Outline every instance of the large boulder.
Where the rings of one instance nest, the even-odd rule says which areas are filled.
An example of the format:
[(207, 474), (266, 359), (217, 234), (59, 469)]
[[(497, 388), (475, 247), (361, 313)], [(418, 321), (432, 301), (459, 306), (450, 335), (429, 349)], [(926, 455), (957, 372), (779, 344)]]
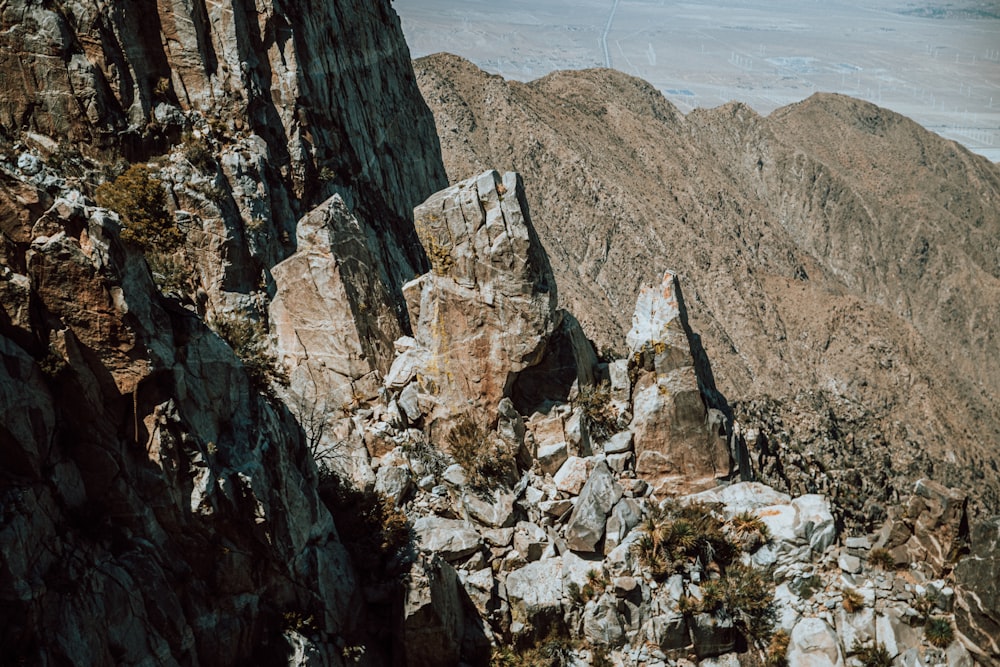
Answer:
[(582, 490), (566, 527), (565, 537), (568, 547), (575, 551), (593, 552), (604, 534), (608, 514), (622, 496), (623, 492), (622, 487), (617, 483), (613, 474), (605, 461), (601, 460), (595, 466)]
[(959, 633), (965, 640), (981, 663), (995, 667), (1000, 664), (1000, 516), (995, 516), (976, 525), (972, 532), (971, 553), (956, 564), (954, 572), (956, 583), (955, 618)]
[(464, 521), (448, 519), (436, 516), (429, 516), (420, 518), (413, 522), (413, 529), (421, 549), (426, 552), (434, 553), (449, 561), (455, 561), (470, 555), (479, 549), (482, 545), (482, 539), (476, 531)]
[(801, 619), (792, 630), (787, 656), (789, 664), (799, 667), (842, 667), (844, 663), (839, 640), (835, 631), (824, 620), (814, 617)]
[(521, 632), (544, 636), (548, 630), (561, 622), (564, 579), (564, 567), (561, 557), (554, 557), (533, 562), (508, 574), (505, 580), (505, 589), (513, 623), (519, 623)]
[(386, 373), (394, 355), (393, 343), (402, 333), (388, 290), (379, 277), (384, 271), (366, 243), (365, 232), (339, 196), (335, 195), (298, 221), (297, 230), (297, 252), (271, 269), (277, 291), (270, 305), (269, 318), (276, 340), (276, 352), (290, 379), (288, 405), (307, 429), (316, 429), (323, 440), (330, 438), (331, 426), (311, 420), (325, 420), (343, 406), (350, 405), (359, 393), (358, 380), (374, 370)]
[(633, 432), (637, 474), (650, 482), (658, 493), (689, 493), (714, 486), (717, 480), (729, 474), (730, 460), (727, 444), (710, 425), (708, 411), (702, 394), (700, 373), (704, 373), (692, 353), (693, 345), (679, 286), (675, 274), (666, 271), (660, 286), (643, 288), (639, 295), (631, 328), (626, 339), (631, 357), (639, 368), (632, 395), (632, 419), (630, 427)]
[(532, 228), (521, 181), (518, 174), (489, 171), (433, 195), (414, 210), (416, 229), (433, 269), (403, 287), (416, 344), (397, 359), (386, 381), (392, 389), (414, 380), (433, 405), (426, 416), (428, 429), (443, 428), (461, 414), (475, 415), (480, 422), (494, 423), (500, 399), (511, 396), (518, 374), (541, 361), (552, 334), (559, 328), (561, 315), (556, 309), (556, 288), (548, 260)]

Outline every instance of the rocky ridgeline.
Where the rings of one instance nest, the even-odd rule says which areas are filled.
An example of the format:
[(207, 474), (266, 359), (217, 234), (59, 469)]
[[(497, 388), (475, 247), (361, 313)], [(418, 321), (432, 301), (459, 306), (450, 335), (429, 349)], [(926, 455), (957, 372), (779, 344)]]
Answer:
[[(928, 622), (957, 627), (977, 653), (989, 655), (990, 611), (981, 605), (973, 615), (955, 610), (976, 597), (957, 584), (951, 569), (969, 542), (965, 495), (922, 480), (907, 507), (870, 534), (844, 535), (829, 498), (815, 493), (793, 497), (756, 482), (729, 482), (741, 472), (729, 451), (724, 406), (710, 409), (704, 359), (697, 359), (677, 278), (668, 272), (661, 285), (641, 291), (629, 336), (630, 358), (592, 366), (598, 389), (586, 385), (579, 367), (588, 360), (570, 336), (557, 336), (550, 296), (551, 276), (524, 258), (539, 257), (518, 177), (488, 172), (437, 194), (416, 210), (416, 220), (434, 269), (405, 287), (415, 332), (397, 342), (399, 353), (386, 380), (386, 401), (355, 413), (348, 457), (331, 458), (358, 482), (392, 499), (409, 515), (419, 556), (408, 584), (404, 639), (411, 662), (422, 664), (478, 663), (493, 645), (494, 660), (532, 651), (564, 651), (566, 664), (591, 664), (606, 659), (624, 665), (738, 664), (766, 650), (766, 631), (756, 636), (755, 613), (787, 636), (788, 646), (779, 652), (793, 665), (856, 665), (877, 646), (902, 665), (973, 665), (965, 644), (953, 638), (938, 647), (926, 640)], [(686, 507), (745, 548), (738, 556), (686, 555), (664, 566), (650, 556), (648, 541), (663, 524), (663, 500), (668, 508)], [(528, 412), (511, 400), (512, 388), (551, 356), (571, 360), (570, 388), (551, 393)], [(762, 582), (754, 594), (773, 603), (749, 610), (710, 601), (738, 575)], [(524, 332), (532, 354), (509, 354), (512, 330)], [(439, 427), (479, 417), (474, 429)], [(495, 388), (491, 410), (483, 388)], [(759, 539), (748, 539), (740, 531), (759, 530)]]
[[(838, 444), (786, 472), (767, 448), (842, 443), (833, 424), (784, 429), (767, 405), (729, 407), (716, 389), (707, 356), (689, 324), (679, 278), (668, 271), (640, 292), (623, 359), (599, 359), (577, 319), (559, 306), (554, 274), (530, 217), (520, 176), (487, 171), (447, 189), (429, 114), (418, 96), (396, 18), (387, 3), (213, 5), (167, 2), (40, 4), (14, 1), (0, 9), (0, 70), (25, 84), (0, 90), (0, 654), (16, 664), (528, 664), (736, 664), (763, 659), (771, 619), (787, 633), (788, 645), (771, 643), (772, 664), (849, 664), (878, 644), (902, 665), (996, 663), (1000, 625), (996, 519), (970, 529), (964, 494), (923, 480), (904, 509), (887, 497), (878, 516), (842, 522), (849, 474), (807, 476), (837, 454)], [(957, 637), (939, 649), (921, 628), (936, 620)], [(758, 475), (793, 496), (748, 480)]]

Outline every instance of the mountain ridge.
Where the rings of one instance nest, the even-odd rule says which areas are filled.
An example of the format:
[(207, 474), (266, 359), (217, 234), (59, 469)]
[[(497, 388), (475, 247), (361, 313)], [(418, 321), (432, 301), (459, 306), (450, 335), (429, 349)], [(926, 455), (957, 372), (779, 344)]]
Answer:
[[(535, 186), (528, 197), (560, 285), (563, 306), (574, 312), (599, 347), (617, 347), (636, 285), (651, 280), (656, 266), (668, 266), (683, 275), (694, 330), (702, 335), (722, 393), (736, 405), (768, 397), (793, 402), (802, 390), (830, 396), (824, 405), (835, 413), (838, 401), (871, 407), (869, 438), (880, 440), (904, 479), (917, 470), (942, 472), (950, 484), (976, 479), (986, 507), (995, 509), (999, 497), (993, 444), (1000, 436), (1000, 409), (989, 387), (1000, 386), (997, 354), (998, 312), (987, 305), (1000, 298), (998, 279), (1000, 219), (991, 204), (1000, 198), (1000, 168), (890, 111), (840, 95), (820, 94), (762, 117), (738, 102), (682, 115), (649, 84), (609, 69), (557, 72), (530, 83), (508, 82), (450, 54), (439, 54), (414, 61), (422, 92), (434, 112), (448, 174), (461, 174), (489, 163), (518, 170)], [(823, 467), (837, 469), (850, 465), (832, 455), (820, 457)]]

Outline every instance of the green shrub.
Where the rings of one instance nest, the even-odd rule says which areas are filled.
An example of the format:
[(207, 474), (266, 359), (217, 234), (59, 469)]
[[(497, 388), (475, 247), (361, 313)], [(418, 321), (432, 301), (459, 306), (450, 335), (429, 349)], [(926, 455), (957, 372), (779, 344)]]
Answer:
[(730, 563), (739, 550), (726, 536), (723, 522), (716, 517), (706, 505), (699, 503), (691, 503), (683, 506), (676, 503), (666, 503), (662, 508), (652, 507), (643, 522), (643, 535), (636, 543), (634, 550), (642, 565), (649, 570), (654, 577), (661, 580), (670, 574), (683, 568), (688, 561), (699, 561), (706, 569), (714, 563), (721, 569)]
[(118, 213), (123, 225), (121, 240), (137, 244), (144, 251), (156, 251), (169, 254), (179, 246), (184, 238), (166, 207), (166, 197), (160, 181), (152, 177), (147, 167), (143, 165), (133, 165), (113, 181), (104, 183), (96, 188), (95, 199), (99, 205)]
[(598, 441), (605, 441), (618, 431), (618, 412), (611, 403), (611, 391), (609, 383), (603, 382), (595, 386), (585, 386), (580, 389), (576, 403), (583, 411), (591, 437)]
[(863, 667), (891, 667), (893, 663), (892, 657), (884, 645), (879, 643), (863, 644), (856, 639), (851, 649), (861, 663)]
[(744, 511), (733, 516), (727, 523), (735, 541), (743, 550), (752, 552), (768, 543), (771, 539), (770, 531), (767, 525), (751, 511)]
[(274, 397), (272, 382), (284, 386), (288, 384), (288, 377), (281, 368), (276, 357), (268, 349), (267, 332), (263, 322), (245, 316), (224, 315), (215, 317), (210, 323), (213, 329), (226, 341), (243, 364), (253, 389), (269, 397)]
[(516, 452), (512, 444), (489, 434), (478, 424), (467, 417), (461, 420), (447, 436), (447, 449), (456, 462), (465, 470), (468, 486), (478, 490), (489, 490), (507, 484), (511, 475), (516, 473)]
[(146, 259), (154, 282), (159, 290), (164, 294), (173, 293), (181, 295), (191, 292), (191, 268), (178, 255), (182, 253), (166, 253), (153, 250), (146, 253)]
[(938, 648), (944, 648), (950, 645), (954, 639), (954, 631), (950, 622), (947, 618), (941, 617), (929, 619), (925, 627), (925, 637), (929, 643)]
[(190, 133), (185, 133), (182, 138), (181, 150), (186, 160), (199, 171), (203, 173), (214, 173), (217, 169), (214, 153), (211, 147), (206, 139), (202, 137), (196, 137)]
[(404, 512), (396, 507), (392, 500), (375, 492), (365, 492), (354, 487), (337, 473), (327, 468), (322, 468), (318, 488), (319, 496), (333, 517), (340, 537), (358, 569), (367, 574), (374, 581), (397, 573), (408, 559), (412, 550), (412, 528)]
[(762, 570), (740, 563), (735, 563), (728, 567), (721, 581), (722, 585), (723, 605), (733, 619), (736, 626), (748, 639), (763, 640), (770, 637), (777, 614), (772, 585)]

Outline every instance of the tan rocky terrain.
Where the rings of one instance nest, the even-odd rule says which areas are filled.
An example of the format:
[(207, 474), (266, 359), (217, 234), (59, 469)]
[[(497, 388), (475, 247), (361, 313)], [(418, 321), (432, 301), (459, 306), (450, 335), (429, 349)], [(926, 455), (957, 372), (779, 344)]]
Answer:
[(763, 118), (739, 103), (682, 115), (649, 84), (611, 70), (562, 71), (530, 83), (510, 82), (444, 53), (415, 61), (420, 89), (434, 112), (450, 179), (490, 166), (517, 169), (530, 184), (529, 202), (560, 289), (560, 304), (575, 314), (598, 347), (620, 352), (638, 287), (666, 268), (679, 272), (694, 332), (701, 335), (719, 389), (734, 409), (758, 473), (792, 492), (821, 491), (835, 495), (851, 520), (875, 521), (920, 474), (968, 489), (978, 504), (993, 511), (998, 508), (1000, 333), (1000, 168), (890, 111), (847, 97), (819, 94)]

